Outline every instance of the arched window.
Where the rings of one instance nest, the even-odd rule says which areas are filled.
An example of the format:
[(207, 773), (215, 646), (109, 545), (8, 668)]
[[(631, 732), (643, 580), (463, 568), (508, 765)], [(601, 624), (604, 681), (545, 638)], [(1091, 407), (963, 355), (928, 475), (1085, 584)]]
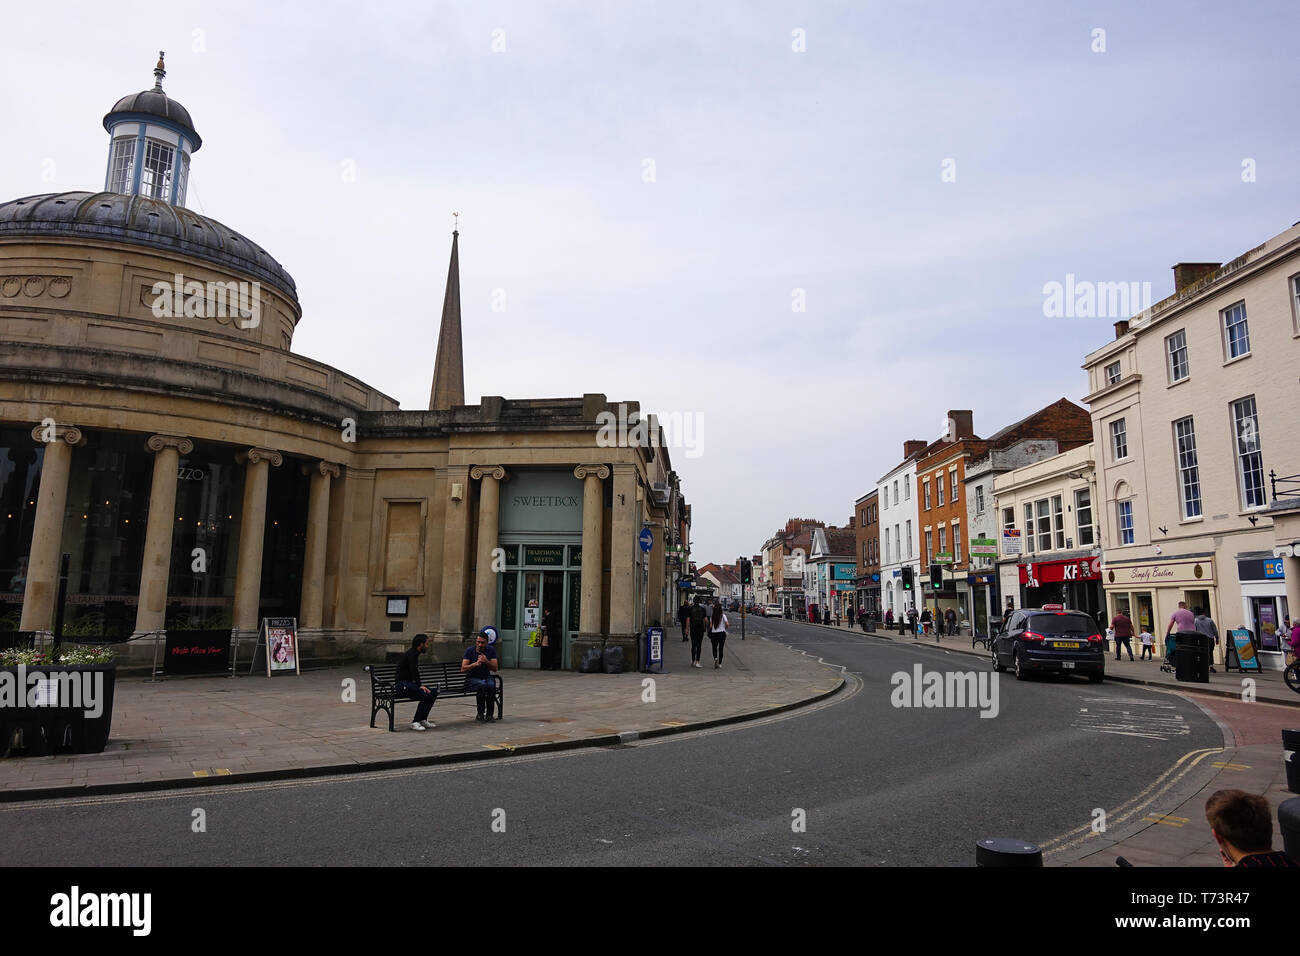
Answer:
[(136, 140), (133, 136), (114, 139), (111, 157), (108, 191), (127, 194), (131, 192), (133, 180)]

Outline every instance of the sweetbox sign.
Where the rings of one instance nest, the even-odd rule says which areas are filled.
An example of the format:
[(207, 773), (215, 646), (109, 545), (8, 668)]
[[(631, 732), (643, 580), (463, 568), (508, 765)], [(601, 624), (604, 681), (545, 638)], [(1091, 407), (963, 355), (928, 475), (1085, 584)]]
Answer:
[(1208, 556), (1200, 559), (1178, 560), (1152, 564), (1108, 565), (1103, 575), (1105, 588), (1125, 588), (1137, 585), (1145, 587), (1178, 586), (1193, 584), (1214, 585), (1214, 568), (1212, 558)]

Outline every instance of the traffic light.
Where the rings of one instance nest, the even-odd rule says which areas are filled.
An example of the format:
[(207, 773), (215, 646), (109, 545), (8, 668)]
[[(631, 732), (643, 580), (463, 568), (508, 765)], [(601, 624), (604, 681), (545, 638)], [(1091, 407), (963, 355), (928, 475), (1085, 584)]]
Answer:
[(902, 584), (903, 590), (911, 590), (913, 587), (913, 570), (911, 566), (904, 566), (902, 569)]
[(930, 564), (930, 579), (932, 590), (939, 591), (943, 590), (943, 566), (940, 564)]
[(740, 562), (741, 580), (742, 584), (752, 584), (752, 560), (741, 558)]

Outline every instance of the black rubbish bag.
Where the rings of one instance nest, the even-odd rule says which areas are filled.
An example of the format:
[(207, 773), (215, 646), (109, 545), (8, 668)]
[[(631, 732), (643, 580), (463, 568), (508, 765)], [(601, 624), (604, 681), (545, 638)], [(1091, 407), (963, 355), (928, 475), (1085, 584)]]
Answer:
[(602, 648), (598, 647), (592, 647), (586, 650), (581, 657), (578, 669), (580, 673), (601, 673), (603, 669), (603, 663)]
[(623, 647), (615, 645), (604, 648), (603, 655), (603, 669), (605, 674), (619, 674), (623, 672), (625, 661)]

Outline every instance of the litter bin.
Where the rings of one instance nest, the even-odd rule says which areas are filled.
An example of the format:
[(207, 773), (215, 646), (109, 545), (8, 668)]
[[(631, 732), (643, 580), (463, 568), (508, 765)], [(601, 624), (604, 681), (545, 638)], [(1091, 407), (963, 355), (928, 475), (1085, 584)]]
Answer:
[(1178, 681), (1204, 683), (1209, 683), (1209, 670), (1213, 644), (1212, 638), (1197, 631), (1179, 631), (1176, 636), (1174, 654), (1175, 676)]

